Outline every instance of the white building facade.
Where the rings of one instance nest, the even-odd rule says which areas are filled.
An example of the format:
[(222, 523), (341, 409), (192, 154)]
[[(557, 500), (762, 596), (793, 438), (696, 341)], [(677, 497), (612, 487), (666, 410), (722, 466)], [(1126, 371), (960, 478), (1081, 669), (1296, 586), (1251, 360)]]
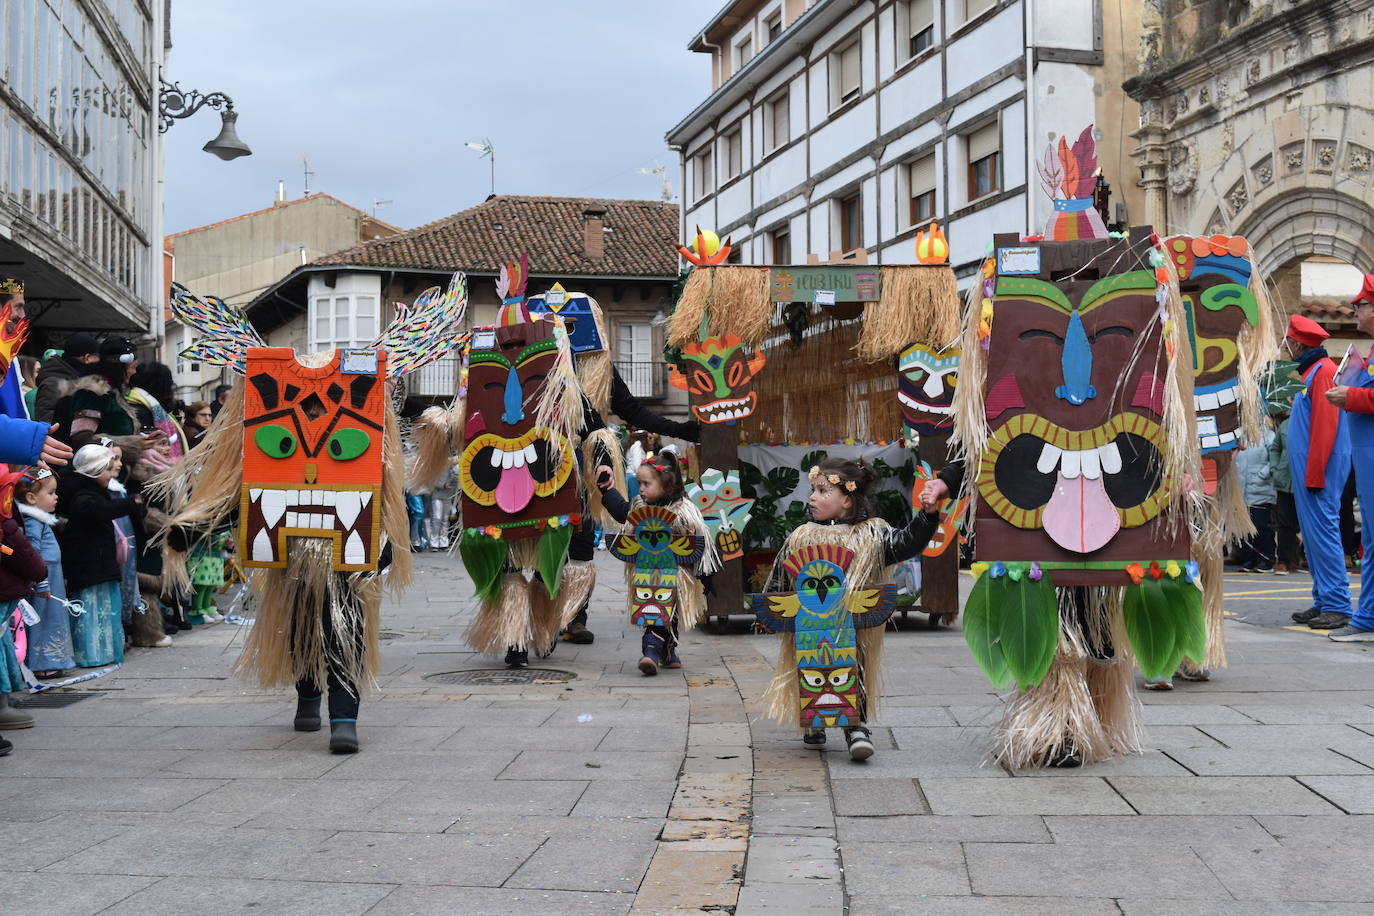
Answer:
[(1136, 109), (1120, 88), (1126, 56), (1110, 43), (1131, 28), (1098, 0), (743, 0), (725, 5), (688, 47), (712, 55), (714, 90), (666, 136), (682, 157), (683, 239), (689, 239), (697, 225), (732, 237), (740, 263), (802, 263), (810, 255), (865, 248), (872, 263), (914, 263), (914, 236), (933, 219), (939, 219), (951, 243), (951, 262), (962, 277), (976, 269), (994, 232), (1040, 233), (1052, 209), (1038, 178), (1035, 160), (1063, 134), (1072, 142), (1089, 123), (1097, 126), (1099, 162), (1113, 187), (1110, 221), (1129, 222), (1135, 206), (1137, 172), (1121, 142), (1136, 123)]
[(34, 332), (50, 331), (58, 342), (70, 331), (156, 332), (165, 296), (162, 265), (162, 155), (157, 127), (158, 79), (166, 50), (163, 0), (7, 0), (0, 4), (0, 260), (8, 265), (0, 271), (24, 279)]

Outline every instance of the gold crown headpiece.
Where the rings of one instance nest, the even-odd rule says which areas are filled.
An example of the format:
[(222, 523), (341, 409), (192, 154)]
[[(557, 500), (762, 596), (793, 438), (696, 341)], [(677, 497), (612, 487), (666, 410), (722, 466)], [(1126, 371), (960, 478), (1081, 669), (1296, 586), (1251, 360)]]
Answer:
[(0, 295), (24, 295), (24, 284), (20, 279), (7, 278), (0, 278)]

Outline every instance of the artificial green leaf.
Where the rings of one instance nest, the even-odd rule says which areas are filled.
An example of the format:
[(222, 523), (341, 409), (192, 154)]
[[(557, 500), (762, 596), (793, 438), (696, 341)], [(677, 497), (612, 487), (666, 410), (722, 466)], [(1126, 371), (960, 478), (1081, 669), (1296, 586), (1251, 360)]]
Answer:
[(1202, 592), (1196, 585), (1185, 582), (1171, 582), (1173, 594), (1166, 587), (1166, 592), (1177, 609), (1176, 613), (1180, 621), (1180, 648), (1185, 656), (1200, 666), (1204, 663), (1207, 644), (1207, 631)]
[(764, 478), (764, 483), (770, 497), (776, 500), (791, 494), (797, 487), (801, 479), (801, 472), (795, 468), (777, 467), (768, 471)]
[(476, 596), (481, 599), (493, 598), (499, 590), (500, 575), (505, 563), (507, 548), (504, 540), (488, 537), (479, 530), (470, 529), (464, 531), (460, 539), (459, 550), (464, 566), (476, 588)]
[(550, 597), (554, 597), (558, 590), (562, 569), (567, 559), (568, 549), (572, 534), (572, 527), (566, 524), (556, 528), (551, 526), (545, 528), (539, 540), (536, 559), (536, 567)]
[(1140, 669), (1147, 679), (1171, 678), (1177, 666), (1175, 654), (1175, 621), (1156, 581), (1147, 579), (1136, 586), (1126, 588), (1123, 610), (1127, 632)]
[(1059, 622), (1053, 587), (1045, 584), (1044, 580), (1011, 581), (1009, 577), (999, 577), (992, 587), (992, 600), (1002, 605), (999, 632), (1001, 649), (1011, 675), (1022, 689), (1038, 685), (1049, 670), (1058, 640)]
[(990, 584), (992, 580), (984, 574), (976, 580), (966, 603), (963, 619), (963, 627), (966, 640), (975, 661), (994, 687), (1003, 688), (1010, 682), (1010, 676), (997, 635), (1000, 629), (1000, 606), (992, 602)]
[(807, 473), (812, 466), (817, 466), (828, 458), (828, 454), (823, 448), (806, 453), (802, 458), (799, 464), (800, 469), (803, 473)]

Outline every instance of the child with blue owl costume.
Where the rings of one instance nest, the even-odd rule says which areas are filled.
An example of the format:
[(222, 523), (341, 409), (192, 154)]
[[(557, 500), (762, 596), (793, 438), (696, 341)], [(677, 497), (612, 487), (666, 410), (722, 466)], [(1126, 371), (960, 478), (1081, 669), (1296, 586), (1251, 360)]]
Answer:
[(789, 534), (770, 576), (768, 593), (755, 596), (753, 609), (762, 625), (781, 634), (781, 653), (765, 700), (770, 716), (782, 725), (795, 724), (803, 728), (805, 745), (820, 748), (826, 743), (826, 727), (843, 727), (851, 759), (865, 760), (875, 752), (868, 723), (876, 708), (879, 695), (878, 679), (885, 625), (895, 607), (895, 587), (889, 583), (891, 566), (919, 555), (937, 528), (938, 516), (918, 512), (904, 529), (896, 530), (872, 513), (869, 499), (877, 474), (866, 461), (832, 458), (809, 470), (812, 493), (808, 501), (808, 521)]

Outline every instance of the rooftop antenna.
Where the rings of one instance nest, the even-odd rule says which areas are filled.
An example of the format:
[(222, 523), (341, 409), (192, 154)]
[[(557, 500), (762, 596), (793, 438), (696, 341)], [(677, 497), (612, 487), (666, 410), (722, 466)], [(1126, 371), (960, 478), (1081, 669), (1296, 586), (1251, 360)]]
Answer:
[(315, 173), (310, 167), (308, 154), (303, 155), (304, 183), (303, 196), (310, 196), (310, 185)]
[(372, 211), (371, 215), (375, 218), (377, 214), (377, 210), (381, 207), (392, 204), (394, 200), (384, 200), (374, 199), (372, 203)]
[(661, 175), (660, 192), (661, 199), (665, 202), (671, 202), (675, 195), (671, 181), (668, 176), (667, 171), (658, 161), (654, 160), (652, 167), (642, 167), (635, 170), (641, 175)]
[(285, 201), (285, 194), (284, 181), (280, 179), (277, 184), (276, 197), (276, 203), (280, 204)]
[(481, 157), (486, 157), (490, 159), (491, 196), (495, 196), (495, 153), (493, 145), (489, 139), (484, 138), (481, 142), (465, 142), (466, 147), (479, 153)]

